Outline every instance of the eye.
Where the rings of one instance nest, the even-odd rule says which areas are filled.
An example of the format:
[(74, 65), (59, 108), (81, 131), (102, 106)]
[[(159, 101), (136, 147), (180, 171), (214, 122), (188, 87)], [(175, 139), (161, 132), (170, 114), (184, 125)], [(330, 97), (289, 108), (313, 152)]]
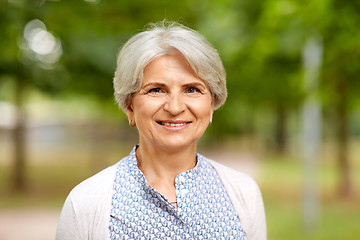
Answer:
[(159, 93), (163, 92), (161, 88), (153, 88), (149, 90), (148, 93)]
[(192, 93), (190, 94), (196, 93), (200, 93), (201, 92), (198, 88), (194, 87), (190, 87), (186, 89), (186, 93)]
[(162, 88), (158, 87), (156, 88), (152, 88), (145, 93), (152, 95), (157, 95), (165, 93), (165, 90)]

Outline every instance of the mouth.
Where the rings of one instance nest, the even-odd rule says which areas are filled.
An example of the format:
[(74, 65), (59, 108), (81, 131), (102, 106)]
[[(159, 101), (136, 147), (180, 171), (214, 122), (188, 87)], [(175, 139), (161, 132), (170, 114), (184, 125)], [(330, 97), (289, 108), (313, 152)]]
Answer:
[(173, 122), (161, 121), (157, 121), (157, 123), (163, 126), (174, 127), (180, 127), (190, 123), (191, 122)]

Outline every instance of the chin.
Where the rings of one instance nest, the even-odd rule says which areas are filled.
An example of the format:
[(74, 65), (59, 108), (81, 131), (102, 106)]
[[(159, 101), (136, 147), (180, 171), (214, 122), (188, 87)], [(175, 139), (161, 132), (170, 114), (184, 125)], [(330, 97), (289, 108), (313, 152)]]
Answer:
[(177, 150), (179, 151), (196, 146), (196, 141), (186, 142), (182, 142), (171, 140), (172, 141), (167, 141), (160, 144), (157, 145), (159, 145), (165, 149), (168, 150), (176, 151)]

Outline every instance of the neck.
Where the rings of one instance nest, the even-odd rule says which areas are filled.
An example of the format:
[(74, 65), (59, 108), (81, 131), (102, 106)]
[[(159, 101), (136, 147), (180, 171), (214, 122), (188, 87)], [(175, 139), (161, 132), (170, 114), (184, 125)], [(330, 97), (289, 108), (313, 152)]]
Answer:
[(184, 172), (193, 168), (196, 166), (196, 143), (195, 145), (184, 149), (172, 150), (165, 149), (161, 147), (153, 147), (141, 142), (136, 152), (138, 162), (138, 166), (145, 176), (150, 185), (165, 196), (170, 202), (176, 200), (175, 185), (175, 178), (179, 173)]
[(138, 167), (142, 170), (146, 177), (146, 173), (152, 172), (152, 173), (161, 178), (167, 178), (171, 175), (174, 179), (180, 173), (191, 169), (195, 167), (196, 163), (196, 145), (184, 149), (176, 150), (170, 150), (160, 147), (149, 147), (145, 144), (140, 143), (136, 153), (138, 161)]

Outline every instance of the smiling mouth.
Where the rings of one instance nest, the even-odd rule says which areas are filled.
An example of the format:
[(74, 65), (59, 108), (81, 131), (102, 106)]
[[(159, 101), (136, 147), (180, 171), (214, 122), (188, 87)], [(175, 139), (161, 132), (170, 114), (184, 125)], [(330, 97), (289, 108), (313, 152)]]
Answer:
[(183, 122), (179, 123), (167, 122), (160, 121), (158, 122), (157, 123), (164, 126), (177, 127), (183, 126), (191, 122)]

